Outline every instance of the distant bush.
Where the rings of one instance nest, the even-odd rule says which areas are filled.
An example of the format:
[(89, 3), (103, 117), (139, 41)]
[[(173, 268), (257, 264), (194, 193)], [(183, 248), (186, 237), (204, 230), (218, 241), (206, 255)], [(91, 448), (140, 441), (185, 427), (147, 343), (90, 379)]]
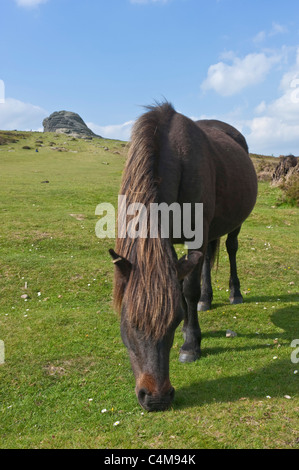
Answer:
[(299, 164), (296, 165), (296, 166), (291, 169), (280, 185), (280, 187), (283, 191), (284, 194), (282, 203), (283, 202), (287, 202), (293, 205), (295, 205), (299, 207)]

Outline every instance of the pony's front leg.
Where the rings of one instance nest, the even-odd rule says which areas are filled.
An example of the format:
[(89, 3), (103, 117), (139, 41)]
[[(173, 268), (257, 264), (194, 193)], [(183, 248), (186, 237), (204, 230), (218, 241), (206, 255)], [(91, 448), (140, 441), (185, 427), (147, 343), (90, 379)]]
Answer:
[(200, 358), (201, 352), (201, 332), (198, 320), (197, 305), (200, 298), (200, 283), (203, 258), (201, 258), (198, 264), (190, 274), (191, 275), (186, 276), (183, 283), (183, 293), (185, 300), (185, 307), (186, 309), (183, 330), (184, 339), (185, 341), (180, 351), (179, 358), (180, 362), (193, 362)]

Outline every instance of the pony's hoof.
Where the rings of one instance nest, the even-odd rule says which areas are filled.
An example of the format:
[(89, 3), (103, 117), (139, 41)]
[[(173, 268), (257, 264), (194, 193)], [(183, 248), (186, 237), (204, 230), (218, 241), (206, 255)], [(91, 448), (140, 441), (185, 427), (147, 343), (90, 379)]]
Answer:
[(230, 300), (230, 304), (232, 305), (239, 304), (243, 303), (243, 297), (235, 297), (228, 299)]
[(199, 302), (197, 306), (197, 310), (200, 311), (207, 311), (211, 309), (211, 304), (210, 302), (206, 302), (202, 301), (203, 302)]
[(201, 352), (191, 351), (185, 351), (181, 350), (179, 356), (179, 362), (184, 363), (189, 363), (194, 362), (200, 358), (201, 354)]

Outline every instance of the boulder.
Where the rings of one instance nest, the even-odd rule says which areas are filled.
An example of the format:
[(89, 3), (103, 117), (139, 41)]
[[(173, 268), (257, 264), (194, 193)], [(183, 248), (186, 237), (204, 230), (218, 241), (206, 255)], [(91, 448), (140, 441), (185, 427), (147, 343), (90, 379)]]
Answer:
[(277, 166), (273, 174), (273, 183), (280, 183), (286, 178), (289, 173), (293, 173), (293, 168), (295, 168), (298, 164), (298, 157), (296, 157), (292, 155), (287, 155), (289, 156), (280, 156), (278, 165)]
[(74, 137), (102, 137), (97, 135), (90, 130), (87, 126), (83, 120), (77, 113), (66, 111), (53, 112), (48, 118), (43, 121), (44, 132), (49, 132), (62, 133), (70, 135)]

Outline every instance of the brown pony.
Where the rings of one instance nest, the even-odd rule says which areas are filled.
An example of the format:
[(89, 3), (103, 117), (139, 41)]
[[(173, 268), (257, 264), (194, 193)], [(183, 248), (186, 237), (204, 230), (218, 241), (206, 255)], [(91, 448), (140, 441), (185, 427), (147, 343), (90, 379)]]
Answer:
[(115, 264), (114, 297), (115, 307), (121, 314), (121, 336), (128, 350), (136, 382), (136, 392), (140, 405), (149, 411), (166, 409), (172, 402), (175, 393), (169, 379), (169, 355), (177, 325), (184, 319), (183, 333), (185, 341), (180, 351), (180, 362), (192, 362), (200, 357), (201, 332), (198, 321), (197, 307), (204, 311), (211, 306), (212, 294), (210, 271), (212, 261), (215, 257), (220, 237), (228, 233), (227, 246), (231, 265), (230, 288), (230, 303), (238, 303), (242, 301), (236, 267), (237, 237), (242, 224), (254, 207), (257, 194), (257, 180), (244, 137), (233, 127), (219, 121), (193, 121), (175, 111), (169, 103), (152, 107), (138, 119), (133, 129), (129, 153), (123, 176), (120, 194), (126, 197), (124, 212), (133, 204), (142, 204), (147, 210), (154, 204), (166, 203), (169, 207), (175, 202), (183, 209), (187, 203), (192, 206), (191, 225), (197, 231), (195, 213), (196, 203), (203, 203), (203, 214), (201, 226), (203, 237), (202, 247), (188, 249), (188, 255), (178, 260), (173, 245), (179, 243), (188, 245), (192, 240), (182, 233), (179, 238), (175, 235), (173, 217), (169, 218), (169, 236), (165, 238), (162, 233), (160, 217), (158, 236), (151, 237), (150, 227), (152, 221), (149, 210), (145, 217), (138, 219), (138, 228), (144, 224), (142, 235), (136, 238), (126, 236), (117, 238), (115, 250), (109, 250)]

